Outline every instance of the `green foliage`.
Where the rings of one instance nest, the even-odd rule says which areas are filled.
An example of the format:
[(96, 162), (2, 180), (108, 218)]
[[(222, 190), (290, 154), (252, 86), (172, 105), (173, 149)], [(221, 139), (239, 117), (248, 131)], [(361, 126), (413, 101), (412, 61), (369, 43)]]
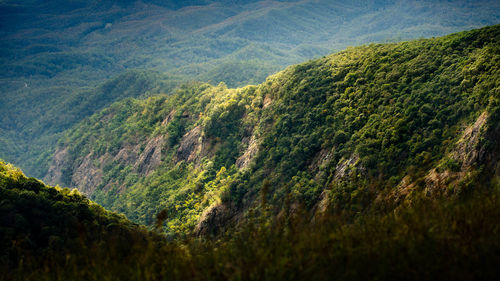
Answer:
[[(70, 89), (62, 87), (48, 88), (36, 83), (30, 86), (29, 91), (24, 91), (17, 92), (11, 96), (3, 96), (0, 105), (0, 116), (2, 131), (7, 132), (0, 137), (8, 145), (0, 147), (0, 156), (6, 159), (17, 159), (16, 163), (23, 163), (23, 167), (31, 174), (42, 178), (49, 166), (48, 161), (52, 155), (54, 147), (64, 131), (68, 129), (78, 122), (112, 104), (113, 102), (131, 97), (146, 97), (154, 93), (164, 92), (173, 88), (172, 82), (167, 80), (166, 76), (154, 71), (147, 71), (131, 70), (117, 76), (98, 86), (94, 85), (88, 85), (84, 88), (76, 90), (70, 81), (65, 81)], [(20, 148), (28, 146), (27, 151)]]
[[(438, 200), (421, 197), (410, 206), (400, 206), (397, 210), (387, 213), (371, 210), (369, 215), (361, 215), (354, 219), (337, 215), (328, 210), (311, 222), (304, 220), (305, 210), (300, 206), (277, 217), (269, 218), (264, 208), (251, 210), (244, 223), (218, 237), (189, 237), (184, 239), (164, 240), (159, 236), (142, 230), (120, 217), (106, 211), (72, 190), (48, 187), (34, 179), (25, 178), (20, 171), (2, 162), (0, 166), (0, 190), (3, 200), (0, 209), (0, 229), (2, 248), (0, 271), (5, 280), (252, 280), (361, 280), (365, 279), (390, 280), (491, 280), (498, 276), (499, 251), (498, 224), (500, 217), (500, 196), (497, 191), (487, 192), (477, 191), (464, 200)], [(265, 181), (261, 195), (264, 199), (270, 182)], [(170, 214), (163, 210), (158, 217), (158, 223)]]
[[(37, 278), (33, 271), (39, 269), (41, 264), (64, 266), (65, 263), (76, 270), (78, 261), (82, 260), (87, 254), (90, 259), (97, 249), (102, 247), (100, 254), (104, 254), (106, 250), (113, 249), (113, 254), (107, 254), (106, 258), (113, 259), (118, 258), (122, 255), (130, 255), (135, 249), (147, 245), (145, 239), (149, 239), (149, 235), (143, 228), (128, 221), (123, 215), (119, 215), (106, 211), (99, 205), (89, 200), (74, 189), (47, 186), (40, 181), (33, 178), (28, 178), (18, 169), (0, 160), (0, 196), (1, 200), (0, 209), (0, 240), (2, 251), (0, 255), (0, 269), (5, 280), (13, 278), (24, 279), (19, 276), (30, 278)], [(51, 274), (45, 274), (41, 278), (57, 279), (62, 278)], [(121, 243), (131, 242), (135, 243), (125, 248)]]
[[(280, 1), (258, 5), (251, 1), (141, 1), (140, 5), (128, 0), (107, 1), (26, 1), (20, 2), (4, 1), (0, 2), (0, 15), (3, 20), (0, 51), (0, 130), (0, 156), (22, 167), (30, 175), (43, 177), (48, 169), (47, 160), (53, 152), (58, 140), (65, 131), (80, 121), (116, 101), (129, 97), (142, 97), (169, 91), (185, 81), (197, 80), (217, 84), (223, 81), (231, 87), (262, 83), (266, 76), (283, 67), (351, 46), (371, 42), (399, 41), (405, 39), (437, 36), (498, 22), (499, 1), (484, 0), (475, 1), (473, 5), (464, 0), (442, 1), (411, 1), (402, 5), (388, 0), (364, 2), (331, 0), (310, 1)], [(132, 69), (155, 69), (167, 74), (137, 71)], [(415, 69), (415, 74), (426, 69)], [(466, 79), (465, 84), (474, 82)]]
[[(181, 72), (181, 77), (166, 78), (155, 72), (131, 71), (92, 90), (70, 91), (64, 86), (53, 92), (47, 81), (63, 81), (78, 89), (91, 72), (117, 60), (127, 66), (140, 64), (137, 57), (124, 59), (127, 47), (114, 57), (98, 54), (115, 43), (112, 30), (102, 30), (98, 22), (79, 25), (87, 37), (102, 40), (104, 45), (86, 45), (99, 59), (85, 63), (88, 53), (37, 45), (22, 50), (28, 54), (5, 68), (10, 78), (22, 73), (36, 75), (30, 82), (39, 83), (39, 99), (17, 87), (6, 87), (10, 94), (2, 99), (1, 153), (13, 153), (30, 162), (22, 148), (27, 142), (37, 155), (32, 164), (41, 175), (51, 154), (46, 152), (62, 134), (54, 173), (65, 185), (76, 184), (102, 205), (168, 235), (167, 241), (128, 221), (124, 216), (108, 212), (75, 190), (49, 186), (0, 161), (0, 269), (6, 279), (35, 280), (116, 280), (187, 280), (269, 280), (452, 279), (492, 279), (498, 276), (498, 227), (499, 215), (498, 173), (491, 169), (499, 150), (500, 25), (434, 39), (358, 47), (285, 69), (259, 85), (235, 89), (192, 82), (167, 95), (148, 96), (172, 87), (185, 77), (221, 78), (238, 85), (245, 76), (246, 64), (256, 70), (258, 77), (273, 67), (280, 55), (266, 44), (248, 44), (266, 36), (237, 27), (205, 30), (228, 35), (219, 41), (196, 35), (199, 44), (172, 39), (176, 50), (163, 50), (162, 56), (173, 57), (171, 72)], [(486, 153), (485, 160), (465, 172), (457, 159), (450, 156), (461, 133), (484, 112), (489, 115), (476, 148)], [(443, 190), (460, 195), (447, 200), (420, 198), (429, 169), (434, 171), (466, 174)], [(287, 17), (278, 10), (269, 12), (273, 21), (244, 21), (240, 26), (261, 24), (278, 39), (295, 41), (272, 27)], [(221, 236), (194, 238), (193, 232), (206, 218), (224, 220), (216, 226)], [(408, 180), (412, 184), (407, 205), (390, 202)], [(16, 129), (27, 134), (19, 144), (12, 141)], [(231, 53), (232, 58), (204, 53), (205, 49)], [(193, 64), (179, 69), (178, 61), (193, 57)], [(215, 17), (204, 17), (201, 26), (210, 25)], [(89, 116), (63, 135), (63, 131), (85, 116)], [(234, 11), (224, 10), (219, 13), (235, 18)], [(247, 59), (256, 55), (270, 63)], [(291, 52), (309, 53), (304, 46)], [(233, 63), (233, 58), (245, 58), (245, 63)], [(52, 115), (55, 108), (69, 114)], [(66, 79), (77, 72), (81, 75), (73, 80)], [(160, 43), (140, 37), (153, 46)], [(92, 73), (104, 76), (114, 70)], [(67, 48), (80, 41), (72, 38)], [(208, 70), (221, 62), (213, 73)]]
[[(82, 122), (67, 134), (60, 143), (60, 149), (68, 149), (69, 180), (88, 157), (94, 162), (92, 168), (103, 172), (102, 181), (91, 189), (90, 197), (113, 211), (122, 212), (134, 221), (152, 225), (158, 212), (167, 209), (166, 232), (184, 235), (194, 229), (204, 210), (221, 202), (243, 212), (257, 203), (258, 191), (266, 179), (269, 183), (269, 202), (276, 214), (285, 199), (314, 210), (325, 191), (331, 191), (331, 202), (339, 212), (358, 213), (368, 207), (381, 192), (390, 191), (406, 178), (416, 184), (415, 188), (423, 188), (426, 172), (437, 166), (457, 173), (462, 166), (449, 155), (466, 126), (474, 122), (482, 112), (489, 112), (489, 123), (496, 124), (500, 57), (498, 44), (500, 40), (499, 25), (440, 38), (351, 48), (336, 54), (289, 68), (268, 78), (264, 84), (229, 90), (223, 82), (217, 86), (195, 83), (181, 87), (177, 92), (141, 100), (130, 99), (117, 103)], [(489, 152), (497, 148), (498, 125), (490, 125), (490, 132), (483, 141)], [(157, 150), (145, 150), (156, 142), (162, 158), (157, 164), (147, 159)], [(135, 156), (127, 160), (117, 156), (121, 150)], [(479, 183), (472, 179), (463, 183), (469, 187)], [(483, 185), (487, 186), (491, 175), (484, 175)], [(139, 168), (154, 163), (150, 171)]]

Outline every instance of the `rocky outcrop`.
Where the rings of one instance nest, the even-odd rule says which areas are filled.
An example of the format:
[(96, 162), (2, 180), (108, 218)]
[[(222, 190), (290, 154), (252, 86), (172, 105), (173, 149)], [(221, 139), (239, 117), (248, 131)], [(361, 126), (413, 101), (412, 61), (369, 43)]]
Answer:
[[(485, 140), (496, 143), (497, 141), (491, 138), (496, 138), (496, 133), (488, 132), (488, 125), (489, 116), (487, 112), (483, 112), (474, 123), (466, 128), (450, 153), (441, 162), (438, 166), (430, 170), (423, 178), (423, 192), (429, 196), (448, 195), (455, 192), (455, 188), (460, 186), (461, 182), (466, 181), (468, 177), (474, 176), (475, 168), (485, 164), (491, 168), (493, 174), (499, 165), (498, 157), (495, 152), (495, 149), (487, 148)], [(400, 202), (417, 190), (418, 186), (416, 182), (411, 180), (410, 176), (405, 176), (391, 195), (396, 202)], [(450, 167), (448, 163), (453, 163), (454, 167)], [(422, 182), (419, 189), (422, 190)]]
[(379, 195), (379, 196), (376, 201), (379, 202), (385, 202), (385, 201), (397, 204), (399, 204), (405, 200), (412, 192), (416, 190), (416, 183), (412, 180), (410, 176), (405, 176), (396, 187), (392, 190), (388, 196), (389, 200), (388, 199), (387, 201), (385, 197)]
[(177, 162), (181, 161), (185, 161), (192, 162), (196, 159), (202, 147), (201, 134), (202, 131), (200, 126), (197, 126), (186, 133), (181, 139), (179, 147), (176, 153)]
[[(165, 141), (163, 136), (158, 136), (148, 140), (142, 153), (140, 151), (141, 144), (134, 145), (126, 144), (114, 155), (107, 153), (98, 157), (91, 153), (79, 160), (73, 162), (69, 160), (68, 152), (66, 148), (61, 148), (56, 151), (54, 158), (47, 174), (44, 179), (48, 183), (53, 185), (58, 184), (77, 188), (83, 193), (90, 196), (103, 182), (103, 167), (107, 164), (114, 162), (120, 163), (124, 165), (132, 165), (137, 172), (143, 175), (147, 175), (153, 171), (161, 164), (162, 156), (162, 151)], [(68, 175), (63, 175), (66, 170)], [(63, 178), (67, 176), (68, 179)]]
[(318, 170), (320, 166), (327, 163), (331, 161), (332, 155), (332, 150), (328, 149), (321, 149), (314, 157), (309, 165), (309, 170), (314, 171)]
[(171, 121), (172, 121), (174, 116), (176, 112), (176, 110), (172, 110), (165, 118), (162, 122), (161, 125), (164, 126), (168, 125), (170, 122)]
[(474, 168), (484, 163), (486, 152), (487, 151), (482, 143), (481, 139), (485, 137), (486, 125), (488, 118), (487, 112), (483, 112), (472, 125), (468, 126), (464, 131), (462, 135), (455, 145), (453, 151), (448, 155), (449, 161), (454, 161), (458, 167), (454, 170), (450, 170), (450, 167), (443, 167), (439, 169), (433, 169), (425, 176), (425, 192), (429, 194), (434, 194), (446, 192), (445, 187), (454, 186), (470, 172)]
[(473, 125), (467, 127), (459, 141), (458, 141), (452, 154), (453, 158), (462, 164), (462, 168), (465, 169), (470, 167), (484, 162), (485, 158), (486, 150), (484, 146), (481, 146), (480, 138), (484, 135), (486, 127), (485, 125), (488, 119), (488, 115), (487, 112), (483, 112), (478, 118)]
[(232, 212), (225, 204), (217, 203), (205, 209), (205, 210), (202, 214), (195, 229), (195, 233), (198, 235), (215, 235), (219, 233), (227, 224), (231, 217)]
[[(78, 190), (87, 195), (91, 195), (95, 190), (102, 182), (102, 178), (103, 174), (102, 170), (94, 164), (95, 160), (91, 152), (85, 156), (83, 160), (80, 164), (74, 171), (72, 177), (72, 186), (77, 186)], [(107, 158), (105, 155), (96, 161), (100, 162)]]
[(161, 164), (162, 149), (164, 144), (164, 136), (158, 136), (149, 140), (145, 148), (135, 163), (134, 167), (140, 174), (147, 175), (153, 171), (157, 167)]
[(267, 95), (264, 97), (262, 109), (263, 107), (264, 109), (268, 107), (272, 102), (272, 100), (270, 96), (271, 95)]
[(247, 168), (253, 159), (258, 153), (258, 146), (255, 135), (252, 135), (252, 137), (243, 140), (242, 142), (247, 144), (247, 147), (243, 154), (237, 159), (235, 164), (238, 168), (243, 169)]
[(140, 152), (140, 145), (130, 146), (132, 145), (127, 145), (122, 148), (118, 152), (112, 160), (123, 164), (129, 164), (134, 163), (138, 160)]
[(338, 163), (336, 167), (334, 176), (334, 180), (338, 180), (337, 181), (346, 179), (349, 176), (358, 168), (359, 168), (360, 163), (359, 162), (359, 157), (356, 153), (352, 155), (347, 159), (341, 159)]
[(330, 198), (328, 190), (323, 190), (323, 191), (320, 195), (318, 202), (316, 203), (312, 209), (312, 213), (314, 214), (313, 219), (314, 220), (315, 220), (326, 214), (330, 204)]
[(65, 146), (64, 148), (58, 148), (55, 153), (51, 164), (46, 175), (43, 179), (44, 182), (50, 185), (62, 184), (63, 178), (63, 169), (67, 168), (70, 164), (68, 160), (68, 150)]

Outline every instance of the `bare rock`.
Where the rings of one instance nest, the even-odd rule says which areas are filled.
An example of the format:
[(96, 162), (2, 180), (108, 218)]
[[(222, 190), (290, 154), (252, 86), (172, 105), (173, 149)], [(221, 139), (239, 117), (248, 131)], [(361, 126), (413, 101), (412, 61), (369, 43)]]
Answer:
[(326, 214), (330, 204), (330, 198), (328, 190), (323, 190), (320, 196), (318, 201), (314, 206), (312, 210), (313, 216), (314, 214), (312, 221), (314, 222), (316, 221)]
[(268, 107), (272, 102), (272, 100), (270, 96), (271, 95), (266, 95), (264, 98), (263, 103), (263, 107), (264, 109)]
[(484, 162), (486, 151), (483, 147), (480, 146), (480, 138), (484, 135), (485, 131), (485, 125), (488, 119), (488, 115), (485, 110), (478, 118), (475, 123), (468, 127), (467, 127), (462, 136), (455, 146), (452, 157), (462, 163), (462, 168), (467, 168), (475, 165)]
[(351, 175), (355, 168), (359, 167), (359, 157), (357, 154), (353, 154), (350, 158), (346, 159), (341, 159), (337, 165), (335, 170), (334, 179), (337, 180), (342, 180), (346, 178)]
[(62, 170), (69, 165), (68, 156), (68, 151), (67, 146), (63, 148), (58, 148), (55, 153), (53, 160), (49, 168), (47, 173), (43, 179), (43, 181), (50, 185), (63, 184), (62, 179), (63, 174)]
[[(416, 184), (412, 180), (410, 176), (405, 176), (400, 182), (396, 188), (391, 191), (388, 197), (392, 200), (391, 201), (397, 204), (404, 202), (404, 201), (416, 188)], [(377, 198), (378, 203), (379, 202), (383, 202), (385, 198)]]
[(142, 174), (147, 175), (153, 171), (157, 167), (161, 164), (161, 160), (162, 150), (164, 143), (164, 136), (157, 136), (157, 137), (150, 139), (147, 144), (144, 150), (140, 155), (134, 166), (137, 171)]
[[(497, 161), (493, 151), (487, 151), (481, 140), (484, 138), (488, 138), (486, 125), (488, 120), (488, 112), (483, 112), (474, 123), (466, 128), (452, 150), (447, 157), (455, 160), (461, 164), (458, 170), (450, 170), (445, 167), (432, 168), (424, 177), (424, 193), (430, 196), (438, 196), (442, 195), (446, 196), (454, 192), (454, 190), (447, 187), (457, 186), (459, 182), (465, 179), (475, 167), (491, 160), (491, 165), (496, 165)], [(415, 183), (411, 181), (410, 177), (406, 176), (397, 187), (392, 194), (393, 199), (397, 202), (405, 200), (417, 187)]]
[(200, 217), (199, 221), (195, 229), (195, 233), (198, 235), (205, 235), (210, 234), (214, 235), (220, 232), (221, 229), (223, 229), (231, 217), (231, 213), (229, 208), (225, 204), (217, 203), (207, 208)]
[(202, 146), (201, 145), (201, 127), (197, 126), (185, 134), (180, 141), (180, 145), (177, 151), (176, 155), (177, 161), (183, 161), (193, 162), (197, 158), (198, 154), (201, 150)]
[(102, 178), (103, 174), (101, 169), (94, 164), (94, 160), (92, 153), (87, 154), (78, 167), (74, 171), (72, 177), (72, 185), (77, 187), (79, 191), (80, 191), (87, 195), (91, 195), (95, 190), (102, 182)]
[(172, 110), (165, 118), (162, 122), (161, 125), (164, 126), (168, 125), (173, 118), (176, 112), (176, 110)]
[(333, 154), (331, 149), (321, 149), (313, 158), (309, 166), (309, 169), (313, 171), (318, 169), (321, 165), (330, 162)]
[(257, 155), (258, 151), (258, 146), (255, 135), (251, 135), (253, 136), (247, 140), (247, 148), (243, 154), (236, 161), (236, 166), (241, 169), (247, 168), (255, 156)]
[(138, 160), (139, 156), (140, 149), (140, 145), (135, 145), (137, 146), (125, 146), (122, 148), (120, 150), (114, 157), (113, 160), (125, 164), (130, 164), (134, 163)]

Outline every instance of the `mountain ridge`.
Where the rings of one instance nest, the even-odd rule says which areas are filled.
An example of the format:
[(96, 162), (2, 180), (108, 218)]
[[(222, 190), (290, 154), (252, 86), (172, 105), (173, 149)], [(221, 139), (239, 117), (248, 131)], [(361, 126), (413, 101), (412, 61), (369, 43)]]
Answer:
[[(259, 193), (263, 188), (275, 214), (285, 208), (284, 199), (313, 211), (328, 206), (346, 214), (355, 214), (374, 204), (405, 201), (422, 192), (458, 196), (477, 185), (495, 186), (499, 174), (498, 155), (498, 121), (499, 25), (437, 38), (390, 44), (381, 44), (352, 48), (326, 57), (290, 67), (270, 77), (261, 85), (229, 90), (224, 83), (216, 86), (200, 83), (188, 84), (172, 94), (118, 103), (84, 121), (65, 137), (57, 153), (67, 152), (65, 165), (52, 165), (51, 171), (64, 177), (59, 183), (78, 187), (98, 202), (114, 211), (123, 212), (132, 220), (147, 224), (153, 223), (155, 215), (165, 208), (170, 215), (166, 232), (190, 232), (203, 223), (200, 219), (236, 223), (259, 202)], [(47, 181), (55, 183), (59, 179), (47, 177)]]
[[(0, 5), (0, 20), (2, 43), (0, 57), (0, 88), (3, 94), (0, 99), (0, 126), (4, 126), (1, 142), (10, 143), (0, 149), (0, 156), (21, 167), (26, 173), (41, 178), (48, 168), (45, 158), (63, 132), (82, 119), (72, 119), (73, 111), (66, 107), (67, 103), (91, 92), (99, 93), (99, 85), (131, 69), (153, 69), (165, 73), (169, 87), (164, 93), (186, 81), (199, 80), (216, 84), (223, 81), (231, 87), (260, 83), (269, 75), (289, 65), (345, 48), (350, 45), (358, 45), (370, 42), (383, 42), (440, 35), (499, 22), (499, 2), (487, 0), (469, 2), (460, 0), (431, 2), (415, 1), (402, 2), (389, 0), (364, 2), (316, 1), (296, 1), (185, 1), (180, 4), (176, 1), (50, 1), (3, 1)], [(77, 113), (83, 118), (96, 111)], [(123, 98), (119, 96), (104, 105)], [(133, 96), (137, 97), (144, 93), (136, 92)], [(194, 7), (188, 5), (202, 4)]]
[[(500, 163), (500, 24), (437, 38), (354, 47), (317, 59), (291, 66), (267, 78), (264, 83), (237, 88), (200, 82), (186, 83), (165, 95), (153, 93), (170, 87), (172, 81), (159, 72), (130, 71), (88, 93), (88, 99), (75, 114), (91, 110), (98, 111), (73, 126), (60, 139), (45, 181), (81, 190), (49, 186), (34, 178), (27, 177), (17, 168), (0, 160), (0, 279), (13, 280), (430, 280), (492, 280), (499, 275)], [(114, 99), (122, 94), (129, 97), (115, 102), (102, 100), (99, 95)]]

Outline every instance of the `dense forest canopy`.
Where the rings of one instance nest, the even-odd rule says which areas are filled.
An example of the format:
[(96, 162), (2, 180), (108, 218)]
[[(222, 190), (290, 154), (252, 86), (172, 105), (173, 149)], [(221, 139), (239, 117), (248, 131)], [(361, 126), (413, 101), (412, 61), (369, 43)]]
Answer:
[[(64, 263), (69, 267), (65, 270), (78, 272), (78, 263), (92, 264), (92, 258), (104, 263), (106, 259), (119, 259), (130, 254), (136, 249), (147, 245), (146, 239), (154, 240), (154, 236), (141, 227), (128, 221), (124, 216), (109, 212), (97, 204), (89, 200), (74, 189), (47, 186), (35, 178), (28, 178), (17, 168), (0, 160), (0, 243), (2, 250), (0, 256), (0, 270), (2, 274), (2, 280), (54, 280), (65, 279), (57, 272), (64, 268)], [(55, 266), (55, 271), (47, 271), (40, 275), (44, 270)]]
[[(0, 156), (22, 167), (28, 174), (41, 177), (46, 173), (49, 159), (59, 138), (64, 132), (82, 119), (123, 98), (146, 96), (161, 92), (168, 93), (177, 86), (187, 81), (196, 80), (217, 84), (223, 80), (230, 87), (262, 83), (267, 76), (283, 67), (354, 45), (370, 42), (400, 41), (404, 39), (437, 36), (499, 22), (499, 1), (385, 1), (310, 1), (208, 1), (0, 1), (0, 65), (2, 70), (0, 74)], [(148, 71), (121, 83), (120, 87), (127, 94), (117, 95), (100, 87), (108, 79), (124, 80), (127, 71), (136, 69), (156, 69), (163, 77)], [(156, 80), (163, 80), (160, 88)]]
[(186, 84), (170, 95), (159, 95), (144, 99), (128, 99), (118, 102), (78, 124), (62, 138), (45, 181), (76, 187), (107, 208), (125, 214), (134, 221), (151, 225), (159, 211), (168, 210), (165, 232), (176, 234), (204, 231), (204, 222), (213, 220), (226, 223), (238, 219), (238, 214), (244, 214), (258, 202), (258, 193), (264, 189), (276, 215), (288, 204), (303, 205), (309, 212), (327, 205), (335, 206), (340, 213), (353, 214), (361, 213), (377, 201), (393, 204), (422, 191), (434, 194), (465, 194), (477, 185), (492, 186), (498, 183), (500, 48), (500, 25), (436, 38), (389, 44), (376, 44), (353, 48), (288, 68), (270, 77), (261, 85), (232, 89), (222, 83), (217, 86), (201, 83)]
[(451, 0), (373, 0), (369, 1), (311, 0), (220, 0), (118, 0), (0, 1), (0, 280), (495, 280), (500, 271), (500, 1)]
[(74, 190), (47, 186), (35, 179), (25, 177), (20, 170), (0, 161), (0, 241), (2, 248), (0, 256), (0, 272), (4, 280), (245, 280), (329, 280), (355, 280), (377, 278), (388, 280), (444, 280), (491, 280), (498, 276), (499, 249), (498, 228), (500, 196), (498, 191), (477, 190), (467, 198), (446, 200), (423, 198), (387, 214), (374, 213), (358, 217), (353, 223), (328, 213), (322, 216), (320, 223), (308, 223), (297, 210), (281, 217), (270, 217), (264, 200), (259, 211), (251, 216), (237, 228), (217, 237), (192, 237), (172, 240), (133, 224), (123, 217), (106, 211)]

